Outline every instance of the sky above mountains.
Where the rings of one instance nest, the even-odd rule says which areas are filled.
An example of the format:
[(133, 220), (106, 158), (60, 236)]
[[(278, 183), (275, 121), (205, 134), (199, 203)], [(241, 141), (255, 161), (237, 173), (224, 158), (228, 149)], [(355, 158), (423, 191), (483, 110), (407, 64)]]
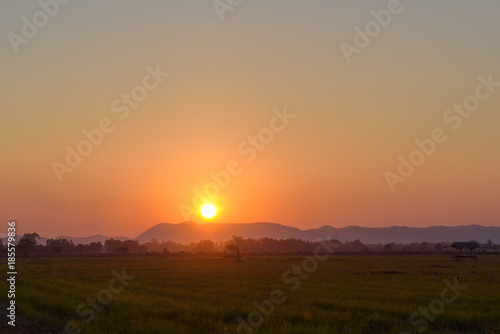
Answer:
[[(3, 2), (0, 6), (0, 58), (0, 133), (2, 162), (0, 166), (0, 212), (2, 221), (16, 219), (20, 232), (35, 232), (50, 237), (61, 235), (85, 236), (98, 233), (109, 235), (135, 235), (160, 222), (194, 221), (199, 223), (271, 221), (303, 229), (316, 228), (326, 224), (338, 227), (353, 225), (367, 226), (500, 225), (500, 155), (500, 86), (499, 1), (438, 1), (315, 1), (242, 1), (239, 5), (214, 7), (212, 1), (112, 1), (58, 2), (49, 0), (40, 2)], [(209, 221), (199, 215), (199, 207), (206, 201), (216, 205), (218, 214)]]

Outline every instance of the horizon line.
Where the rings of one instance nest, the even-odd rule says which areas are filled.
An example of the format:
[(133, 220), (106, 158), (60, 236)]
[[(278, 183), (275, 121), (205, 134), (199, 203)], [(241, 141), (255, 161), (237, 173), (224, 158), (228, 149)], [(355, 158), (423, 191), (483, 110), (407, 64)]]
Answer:
[[(404, 228), (423, 229), (435, 227), (446, 227), (450, 228), (459, 227), (468, 227), (475, 226), (488, 228), (491, 227), (500, 227), (500, 226), (489, 226), (477, 224), (463, 225), (431, 225), (423, 227), (410, 226), (406, 225), (378, 226), (372, 227), (356, 225), (349, 225), (341, 227), (337, 227), (330, 225), (323, 225), (319, 227), (306, 229), (302, 229), (298, 227), (271, 222), (257, 222), (235, 223), (220, 223), (216, 222), (206, 223), (199, 223), (192, 221), (183, 221), (178, 223), (160, 222), (146, 229), (136, 237), (118, 236), (120, 235), (110, 236), (100, 233), (93, 234), (85, 236), (80, 236), (60, 235), (53, 237), (40, 236), (41, 238), (48, 239), (77, 238), (83, 239), (97, 236), (101, 236), (111, 238), (124, 238), (133, 240), (139, 237), (150, 229), (162, 224), (177, 225), (192, 223), (200, 226), (209, 225), (230, 225), (228, 224), (237, 225), (260, 224), (273, 224), (296, 229), (303, 232), (307, 231), (320, 229), (326, 227), (330, 227), (336, 229), (343, 229), (352, 227), (372, 229), (395, 228)], [(6, 233), (0, 233), (0, 238), (5, 238), (7, 237)], [(37, 233), (36, 231), (32, 231), (24, 233)], [(20, 233), (19, 236), (23, 236)]]

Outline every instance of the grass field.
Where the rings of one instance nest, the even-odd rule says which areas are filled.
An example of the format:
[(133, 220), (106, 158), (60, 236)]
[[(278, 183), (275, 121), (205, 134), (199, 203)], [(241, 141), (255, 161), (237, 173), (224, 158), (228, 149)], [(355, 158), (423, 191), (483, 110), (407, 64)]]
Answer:
[[(226, 262), (216, 257), (126, 258), (120, 257), (27, 259), (18, 262), (18, 279), (16, 289), (17, 314), (36, 328), (58, 329), (62, 333), (67, 323), (75, 333), (79, 328), (82, 333), (237, 333), (239, 316), (249, 325), (240, 325), (240, 333), (371, 333), (417, 332), (425, 324), (427, 333), (500, 333), (500, 255), (479, 256), (478, 262), (452, 261), (445, 255), (376, 255), (370, 256), (332, 256), (324, 262), (303, 261), (305, 257), (245, 257), (242, 262)], [(131, 274), (124, 286), (111, 271), (122, 272), (123, 267), (127, 276)], [(309, 273), (303, 270), (294, 275), (292, 267), (300, 268), (303, 263)], [(94, 307), (88, 305), (88, 298), (99, 298)], [(419, 313), (410, 320), (411, 314), (428, 308), (426, 316)], [(455, 285), (457, 275), (459, 288), (454, 292), (448, 285)], [(254, 304), (254, 300), (265, 307), (260, 312)], [(1, 303), (7, 303), (7, 295), (2, 292)], [(1, 284), (5, 292), (7, 288), (4, 278)], [(1, 263), (6, 267), (4, 258)]]

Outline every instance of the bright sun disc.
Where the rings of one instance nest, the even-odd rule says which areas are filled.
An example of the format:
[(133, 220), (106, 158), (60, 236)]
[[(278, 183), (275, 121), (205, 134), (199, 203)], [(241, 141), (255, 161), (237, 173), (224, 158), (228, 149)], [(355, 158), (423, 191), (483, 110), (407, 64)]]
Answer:
[(207, 204), (203, 206), (201, 210), (202, 215), (206, 218), (211, 218), (215, 216), (217, 210), (216, 209), (214, 205), (210, 204)]

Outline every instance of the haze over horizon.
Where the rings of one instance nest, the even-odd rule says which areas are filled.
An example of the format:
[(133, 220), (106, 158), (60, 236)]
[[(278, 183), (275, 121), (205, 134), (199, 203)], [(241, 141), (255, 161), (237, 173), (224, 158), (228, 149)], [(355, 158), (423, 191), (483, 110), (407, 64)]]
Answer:
[(137, 235), (129, 235), (121, 234), (119, 230), (107, 235), (103, 233), (97, 232), (89, 234), (71, 235), (53, 234), (55, 235), (39, 235), (43, 238), (58, 238), (62, 237), (81, 238), (85, 238), (100, 235), (112, 238), (115, 237), (135, 239), (144, 233), (148, 231), (164, 224), (173, 225), (181, 225), (187, 223), (194, 223), (198, 225), (231, 225), (266, 224), (279, 225), (285, 227), (297, 228), (301, 231), (305, 231), (319, 229), (325, 227), (333, 227), (339, 229), (355, 227), (380, 229), (387, 228), (412, 228), (423, 229), (435, 227), (468, 227), (472, 226), (489, 227), (499, 227), (494, 225), (489, 226), (485, 225), (476, 224), (451, 226), (449, 225), (442, 225), (420, 226), (418, 227), (401, 225), (381, 226), (371, 226), (371, 227), (356, 225), (334, 226), (326, 224), (327, 225), (315, 226), (306, 228), (302, 228), (274, 222), (242, 222), (230, 223), (232, 222), (224, 223), (215, 222), (205, 223), (199, 223), (192, 221), (187, 221), (178, 223), (162, 222), (158, 223), (151, 226), (147, 227)]
[[(435, 2), (401, 1), (401, 11), (347, 61), (341, 43), (355, 44), (356, 29), (375, 19), (372, 13), (387, 9), (388, 1), (306, 1), (243, 2), (221, 20), (210, 1), (140, 2), (111, 0), (106, 1), (69, 2), (15, 52), (7, 33), (22, 34), (23, 17), (30, 19), (40, 9), (38, 2), (6, 2), (0, 5), (2, 28), (0, 73), (1, 111), (0, 217), (4, 222), (15, 219), (20, 233), (36, 232), (42, 236), (87, 236), (96, 234), (134, 236), (159, 223), (192, 220), (198, 223), (274, 222), (304, 230), (329, 225), (336, 227), (355, 225), (369, 227), (406, 226), (414, 227), (471, 225), (500, 226), (500, 112), (500, 45), (498, 41), (500, 2), (491, 0), (476, 3), (463, 0)], [(402, 183), (388, 184), (386, 172), (399, 174), (401, 158), (420, 161)], [(218, 193), (211, 201), (218, 209), (213, 219), (202, 218), (198, 207), (207, 192)], [(473, 112), (455, 109), (477, 95), (482, 97)], [(67, 159), (69, 149), (91, 150), (87, 156)], [(422, 158), (411, 153), (418, 149), (433, 151)], [(90, 149), (81, 143), (90, 137), (96, 142)], [(184, 208), (195, 208), (195, 214), (186, 219)], [(140, 101), (129, 101), (131, 95), (141, 96)], [(435, 148), (429, 149), (429, 138), (433, 138)]]

